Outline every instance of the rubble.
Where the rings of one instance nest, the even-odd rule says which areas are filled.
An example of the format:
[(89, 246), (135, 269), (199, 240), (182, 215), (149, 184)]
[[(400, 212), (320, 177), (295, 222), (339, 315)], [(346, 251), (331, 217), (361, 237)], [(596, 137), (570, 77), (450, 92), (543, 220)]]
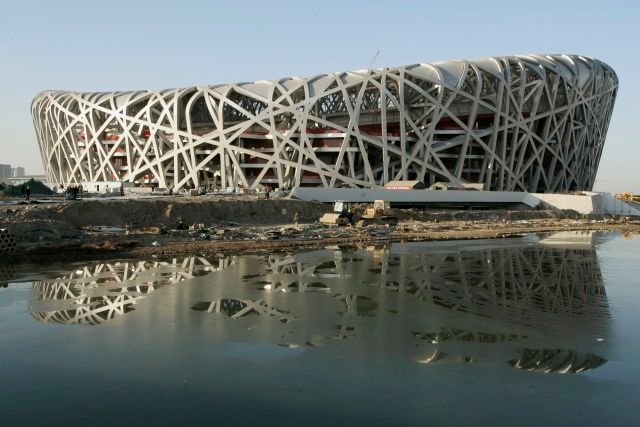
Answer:
[[(206, 195), (195, 199), (189, 197), (140, 200), (100, 200), (24, 206), (20, 205), (0, 205), (0, 228), (6, 229), (16, 237), (16, 254), (39, 256), (49, 259), (82, 259), (90, 253), (94, 256), (102, 252), (108, 257), (120, 252), (124, 256), (152, 256), (156, 254), (199, 253), (224, 250), (272, 250), (293, 247), (340, 244), (422, 240), (492, 238), (525, 233), (563, 230), (616, 229), (631, 233), (640, 230), (640, 221), (628, 217), (586, 216), (572, 212), (552, 210), (461, 210), (389, 209), (399, 220), (398, 226), (374, 224), (361, 227), (324, 225), (317, 222), (322, 213), (331, 210), (331, 206), (317, 203), (286, 200), (234, 200), (214, 199), (206, 201)], [(364, 210), (366, 204), (354, 208)]]

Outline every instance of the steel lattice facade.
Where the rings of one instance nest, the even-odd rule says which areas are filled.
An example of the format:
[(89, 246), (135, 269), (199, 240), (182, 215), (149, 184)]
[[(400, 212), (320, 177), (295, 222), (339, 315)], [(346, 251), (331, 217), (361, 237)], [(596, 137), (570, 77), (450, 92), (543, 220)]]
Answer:
[(377, 187), (391, 180), (420, 180), (429, 185), (439, 181), (482, 183), (485, 190), (560, 192), (592, 189), (618, 87), (617, 75), (607, 64), (584, 56), (556, 55), (494, 57), (471, 61), (455, 61), (319, 75), (312, 77), (151, 91), (91, 93), (47, 91), (37, 95), (31, 107), (47, 178), (53, 184), (122, 181), (173, 189), (194, 187), (321, 186)]

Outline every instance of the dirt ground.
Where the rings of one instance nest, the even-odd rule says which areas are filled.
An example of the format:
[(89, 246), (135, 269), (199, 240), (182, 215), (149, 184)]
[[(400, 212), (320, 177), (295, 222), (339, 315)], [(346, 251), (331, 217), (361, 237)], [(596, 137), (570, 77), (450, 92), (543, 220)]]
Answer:
[[(290, 200), (264, 200), (253, 197), (202, 196), (198, 197), (167, 197), (126, 199), (88, 199), (76, 201), (57, 201), (53, 203), (0, 205), (0, 228), (8, 229), (18, 241), (15, 253), (0, 255), (0, 263), (69, 261), (111, 258), (130, 258), (180, 254), (264, 251), (331, 245), (372, 244), (399, 241), (443, 240), (496, 238), (525, 233), (579, 230), (619, 230), (625, 233), (640, 233), (640, 219), (580, 215), (574, 212), (530, 209), (508, 210), (474, 210), (392, 209), (392, 213), (399, 218), (399, 226), (337, 227), (320, 225), (317, 221), (323, 213), (331, 211), (331, 206), (319, 203)], [(190, 230), (175, 230), (179, 221), (194, 228)], [(367, 206), (361, 205), (355, 209), (362, 211)]]

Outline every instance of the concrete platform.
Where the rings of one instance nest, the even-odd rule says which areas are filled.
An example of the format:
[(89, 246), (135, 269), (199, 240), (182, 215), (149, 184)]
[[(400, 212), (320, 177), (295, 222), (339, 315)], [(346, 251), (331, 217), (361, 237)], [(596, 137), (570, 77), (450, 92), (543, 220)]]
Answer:
[(532, 207), (538, 206), (540, 200), (525, 192), (460, 191), (412, 190), (370, 189), (302, 187), (295, 187), (290, 194), (292, 198), (309, 201), (318, 201), (324, 203), (332, 203), (338, 200), (360, 203), (371, 203), (376, 200), (384, 200), (390, 202), (392, 206), (410, 205), (475, 206), (501, 206), (522, 204)]
[(291, 191), (291, 198), (309, 201), (316, 201), (324, 203), (332, 203), (339, 200), (360, 203), (371, 203), (375, 200), (384, 200), (396, 207), (408, 206), (449, 207), (494, 208), (522, 205), (533, 207), (545, 204), (557, 209), (570, 209), (582, 214), (600, 214), (631, 216), (640, 216), (640, 210), (608, 193), (585, 192), (580, 195), (515, 192), (473, 191), (406, 190), (342, 188), (296, 187)]
[(601, 214), (631, 216), (640, 216), (640, 210), (628, 203), (617, 199), (610, 193), (584, 192), (580, 195), (557, 194), (545, 193), (536, 193), (532, 195), (545, 203), (558, 209), (571, 209), (583, 214)]

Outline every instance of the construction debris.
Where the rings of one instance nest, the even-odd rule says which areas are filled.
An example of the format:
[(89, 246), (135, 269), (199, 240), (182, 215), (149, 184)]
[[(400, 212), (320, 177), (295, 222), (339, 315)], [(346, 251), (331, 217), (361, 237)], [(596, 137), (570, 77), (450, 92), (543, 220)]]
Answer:
[(640, 195), (635, 195), (634, 193), (630, 192), (623, 192), (625, 193), (616, 194), (615, 197), (620, 200), (628, 202), (633, 202), (640, 203)]
[[(290, 247), (420, 240), (500, 237), (515, 233), (562, 230), (619, 229), (630, 236), (640, 228), (640, 221), (624, 216), (585, 215), (572, 211), (526, 209), (514, 210), (463, 210), (408, 208), (402, 209), (390, 208), (386, 202), (342, 204), (337, 215), (345, 215), (350, 226), (338, 227), (317, 222), (321, 213), (331, 209), (331, 205), (283, 200), (208, 200), (206, 195), (194, 199), (96, 200), (59, 204), (27, 205), (0, 205), (0, 227), (9, 231), (15, 238), (15, 250), (20, 256), (40, 254), (48, 259), (85, 259), (87, 254), (113, 256), (117, 253), (126, 256), (197, 252), (233, 249), (238, 250), (279, 249)], [(394, 219), (386, 222), (385, 217)]]
[(55, 193), (52, 190), (40, 181), (31, 178), (31, 179), (22, 184), (16, 185), (7, 185), (0, 183), (0, 195), (5, 196), (11, 196), (24, 197), (25, 193), (25, 190), (28, 186), (32, 195), (51, 195)]
[(89, 227), (85, 227), (85, 230), (90, 232), (111, 233), (115, 233), (126, 232), (126, 228), (107, 226), (87, 226)]

